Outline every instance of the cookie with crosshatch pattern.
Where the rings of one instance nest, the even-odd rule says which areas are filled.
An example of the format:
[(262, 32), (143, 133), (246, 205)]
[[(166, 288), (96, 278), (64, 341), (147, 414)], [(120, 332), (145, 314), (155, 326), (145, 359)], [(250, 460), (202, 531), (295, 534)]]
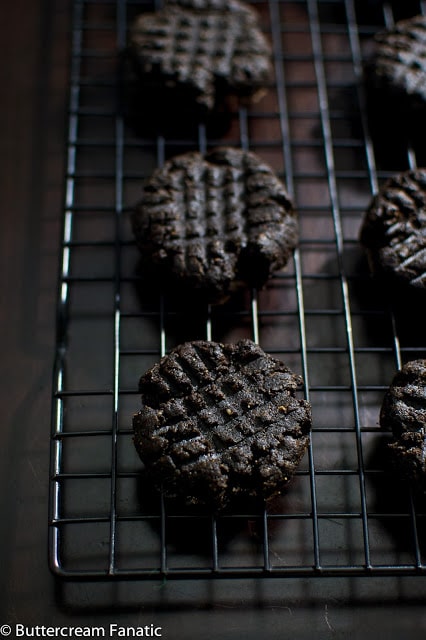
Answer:
[(234, 344), (224, 344), (208, 341), (195, 341), (179, 345), (141, 377), (139, 386), (142, 396), (142, 410), (133, 417), (134, 444), (146, 468), (147, 475), (155, 486), (162, 489), (165, 495), (187, 505), (197, 505), (219, 510), (246, 500), (265, 501), (281, 493), (293, 475), (309, 444), (311, 425), (311, 411), (309, 402), (298, 398), (296, 392), (303, 386), (302, 378), (250, 340), (243, 340)]
[(425, 293), (426, 289), (426, 169), (418, 168), (398, 175), (388, 180), (373, 199), (368, 209), (362, 225), (360, 238), (367, 251), (372, 272), (405, 289)]
[(145, 184), (142, 199), (132, 214), (133, 231), (140, 250), (144, 269), (160, 282), (166, 289), (188, 291), (212, 302), (221, 302), (236, 290), (248, 285), (261, 287), (275, 271), (284, 267), (298, 241), (298, 224), (295, 211), (284, 186), (269, 166), (253, 153), (237, 149), (223, 147), (203, 155), (197, 152), (192, 152), (172, 158), (154, 172)]
[(371, 89), (384, 93), (384, 99), (387, 103), (387, 108), (392, 110), (396, 107), (412, 114), (417, 111), (421, 112), (424, 118), (426, 111), (426, 16), (418, 15), (411, 18), (399, 21), (393, 27), (379, 33), (374, 38), (374, 52), (366, 67), (367, 78)]
[(250, 102), (260, 97), (272, 79), (271, 47), (259, 27), (257, 12), (240, 0), (170, 0), (160, 11), (138, 15), (130, 28), (129, 43), (127, 53), (132, 62), (136, 80), (140, 82), (144, 90), (145, 101), (153, 101), (161, 105), (165, 100), (170, 107), (170, 119), (177, 108), (181, 111), (185, 107), (201, 114), (223, 107), (229, 96)]
[(422, 492), (426, 492), (426, 359), (418, 359), (407, 363), (397, 372), (384, 398), (380, 415), (380, 423), (383, 428), (391, 429), (395, 440), (389, 445), (394, 465), (401, 474), (412, 483), (414, 488)]

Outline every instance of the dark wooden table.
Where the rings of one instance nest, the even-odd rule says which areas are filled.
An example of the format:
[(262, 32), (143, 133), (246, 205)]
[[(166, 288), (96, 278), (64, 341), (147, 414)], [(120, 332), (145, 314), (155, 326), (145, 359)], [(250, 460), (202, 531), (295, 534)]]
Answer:
[(4, 27), (2, 31), (1, 102), (0, 131), (2, 166), (1, 179), (1, 299), (2, 375), (1, 379), (2, 415), (0, 458), (1, 490), (0, 494), (1, 618), (3, 623), (35, 619), (42, 607), (51, 608), (54, 601), (54, 584), (48, 572), (46, 561), (46, 535), (48, 482), (49, 424), (52, 358), (54, 339), (58, 246), (61, 212), (63, 163), (63, 145), (68, 57), (68, 2), (61, 0), (55, 2), (18, 0), (3, 6)]

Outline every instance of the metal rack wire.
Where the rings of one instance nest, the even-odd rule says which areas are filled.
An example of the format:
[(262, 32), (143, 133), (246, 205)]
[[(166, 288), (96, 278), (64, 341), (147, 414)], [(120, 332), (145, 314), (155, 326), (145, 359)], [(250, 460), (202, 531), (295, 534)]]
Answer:
[[(409, 575), (426, 573), (422, 542), (425, 514), (408, 489), (387, 471), (383, 451), (388, 435), (378, 428), (378, 414), (383, 394), (400, 363), (425, 353), (424, 334), (406, 328), (404, 315), (393, 311), (370, 278), (357, 239), (364, 208), (385, 177), (416, 164), (420, 150), (406, 142), (404, 155), (380, 157), (381, 142), (370, 134), (362, 72), (365, 48), (374, 33), (396, 19), (426, 11), (425, 2), (406, 3), (396, 9), (388, 2), (357, 3), (353, 0), (258, 0), (255, 4), (274, 50), (275, 82), (258, 106), (234, 112), (229, 131), (217, 140), (202, 124), (184, 138), (132, 131), (116, 108), (116, 53), (125, 46), (128, 24), (138, 12), (154, 8), (150, 3), (116, 0), (73, 0), (66, 186), (58, 300), (58, 332), (53, 384), (49, 532), (50, 568), (61, 577), (75, 579)], [(270, 511), (212, 516), (177, 512), (161, 498), (149, 495), (131, 439), (131, 416), (139, 407), (137, 384), (140, 374), (173, 346), (186, 339), (208, 338), (228, 341), (249, 336), (304, 375), (306, 396), (312, 403), (314, 426), (310, 449), (287, 494)], [(188, 149), (205, 150), (218, 144), (235, 145), (258, 152), (285, 181), (299, 211), (301, 239), (292, 264), (261, 291), (251, 291), (222, 307), (189, 307), (155, 292), (141, 291), (137, 269), (138, 258), (127, 215), (139, 197), (142, 179), (169, 156)]]

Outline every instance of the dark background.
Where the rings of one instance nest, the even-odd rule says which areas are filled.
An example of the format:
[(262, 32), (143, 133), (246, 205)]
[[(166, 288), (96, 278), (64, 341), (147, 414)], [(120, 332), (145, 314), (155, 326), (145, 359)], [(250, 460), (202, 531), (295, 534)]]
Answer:
[(65, 0), (17, 0), (3, 4), (0, 122), (1, 158), (1, 300), (0, 333), (2, 340), (0, 479), (0, 624), (49, 625), (107, 625), (111, 622), (133, 626), (154, 624), (162, 627), (164, 638), (335, 638), (382, 638), (422, 638), (426, 632), (426, 613), (424, 607), (425, 579), (338, 579), (194, 582), (94, 583), (57, 583), (47, 568), (47, 512), (52, 363), (55, 334), (55, 306), (62, 207), (70, 18), (69, 3)]

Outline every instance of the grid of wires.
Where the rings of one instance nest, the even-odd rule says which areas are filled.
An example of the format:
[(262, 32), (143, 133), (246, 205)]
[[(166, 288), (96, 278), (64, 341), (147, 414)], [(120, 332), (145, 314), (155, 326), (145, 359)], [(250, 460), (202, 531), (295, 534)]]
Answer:
[[(407, 142), (394, 154), (382, 153), (383, 140), (374, 140), (367, 115), (363, 70), (364, 51), (374, 34), (398, 19), (426, 11), (425, 2), (356, 2), (352, 0), (256, 0), (260, 23), (273, 45), (275, 77), (267, 95), (255, 106), (234, 111), (228, 132), (215, 139), (203, 124), (181, 137), (131, 129), (117, 109), (117, 52), (125, 48), (128, 26), (138, 13), (159, 8), (141, 0), (73, 0), (67, 166), (58, 302), (57, 354), (54, 368), (50, 486), (49, 547), (51, 569), (59, 576), (76, 579), (295, 576), (409, 575), (426, 573), (422, 533), (426, 516), (407, 486), (395, 479), (384, 464), (388, 435), (377, 426), (383, 392), (402, 363), (425, 354), (424, 334), (390, 307), (370, 277), (358, 241), (360, 222), (372, 195), (386, 178), (418, 163), (421, 150)], [(314, 424), (310, 448), (286, 495), (262, 513), (227, 513), (217, 516), (180, 512), (146, 487), (132, 441), (131, 418), (141, 405), (137, 389), (138, 377), (175, 345), (186, 340), (210, 339), (228, 342), (247, 336), (304, 376), (306, 396), (312, 404)], [(142, 180), (169, 157), (187, 150), (205, 150), (221, 144), (253, 150), (272, 166), (286, 184), (300, 215), (300, 243), (291, 264), (261, 291), (250, 291), (222, 306), (199, 308), (139, 287), (138, 254), (130, 229), (129, 212), (140, 197)]]

